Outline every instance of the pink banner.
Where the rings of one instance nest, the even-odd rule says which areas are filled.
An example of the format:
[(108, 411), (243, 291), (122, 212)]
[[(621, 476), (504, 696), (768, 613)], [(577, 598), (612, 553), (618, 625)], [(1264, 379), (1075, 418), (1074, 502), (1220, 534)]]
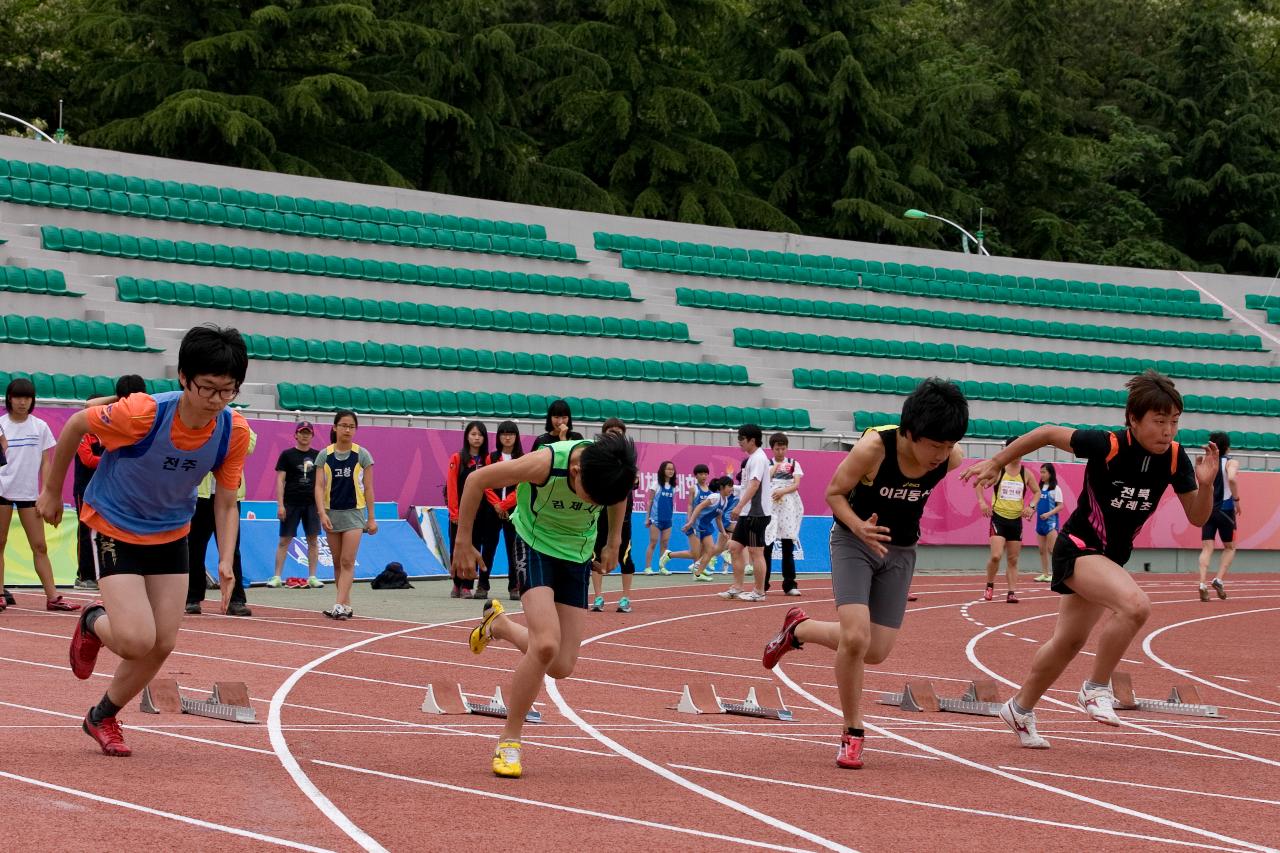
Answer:
[[(361, 426), (356, 441), (369, 449), (375, 460), (375, 488), (378, 501), (395, 501), (403, 513), (418, 505), (442, 505), (447, 458), (462, 446), (461, 430)], [(936, 489), (927, 506), (922, 522), (922, 545), (981, 545), (987, 541), (988, 520), (980, 514), (973, 490), (952, 474)], [(734, 445), (721, 447), (646, 443), (638, 445), (641, 482), (636, 494), (636, 509), (644, 509), (647, 490), (654, 482), (659, 465), (668, 459), (675, 464), (682, 483), (675, 511), (685, 511), (687, 486), (693, 482), (692, 468), (699, 463), (708, 464), (713, 477), (737, 472), (744, 456)], [(1280, 550), (1280, 505), (1267, 497), (1277, 492), (1278, 473), (1240, 472), (1244, 513), (1237, 539), (1241, 548)], [(280, 452), (293, 445), (293, 422), (250, 420), (259, 440), (246, 468), (247, 500), (275, 500), (275, 462)], [(1181, 503), (1170, 491), (1137, 539), (1137, 548), (1197, 548), (1201, 532), (1187, 522)], [(799, 489), (807, 515), (830, 515), (825, 500), (826, 485), (845, 454), (827, 451), (792, 451), (805, 473)], [(1060, 462), (1057, 469), (1064, 498), (1064, 518), (1075, 507), (1082, 484), (1084, 465)], [(72, 410), (41, 407), (37, 411), (57, 435)], [(328, 443), (328, 424), (317, 424), (316, 447)], [(1026, 524), (1024, 543), (1035, 544), (1034, 525)], [(63, 495), (70, 503), (70, 475)], [(527, 450), (534, 436), (521, 436)], [(1038, 476), (1039, 464), (1027, 463)]]

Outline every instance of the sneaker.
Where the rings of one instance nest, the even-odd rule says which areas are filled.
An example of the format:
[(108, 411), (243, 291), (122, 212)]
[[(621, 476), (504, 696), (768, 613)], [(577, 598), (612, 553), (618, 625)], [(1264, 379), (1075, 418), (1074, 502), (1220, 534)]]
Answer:
[(1207, 587), (1203, 586), (1199, 586), (1199, 600), (1203, 602), (1209, 602), (1209, 593)]
[(801, 596), (801, 591), (797, 588), (793, 588), (784, 593), (788, 596)]
[(753, 566), (750, 564), (746, 564), (744, 572), (745, 576), (749, 577), (753, 576)]
[(16, 600), (12, 592), (6, 589), (3, 593), (3, 598), (6, 605), (11, 606), (16, 605)]
[[(46, 610), (50, 611), (71, 612), (77, 611), (81, 609), (81, 605), (66, 601), (62, 595), (58, 595), (57, 597), (46, 601)], [(1225, 593), (1220, 593), (1220, 597), (1225, 598)]]
[(666, 576), (669, 576), (673, 574), (669, 569), (663, 568), (659, 568), (658, 574)]
[(115, 716), (105, 718), (95, 724), (87, 713), (82, 723), (82, 730), (96, 741), (105, 755), (113, 757), (127, 757), (131, 755), (131, 751), (124, 742), (120, 725)]
[(624, 597), (619, 600), (616, 611), (616, 612), (623, 613), (630, 613), (632, 608), (628, 597)]
[(663, 574), (670, 574), (666, 567), (671, 558), (671, 552), (668, 550), (663, 550), (659, 557), (658, 563), (659, 567), (659, 571)]
[(727, 600), (736, 599), (742, 595), (742, 590), (735, 587), (730, 587), (730, 588), (717, 594), (719, 598)]
[(229, 604), (225, 615), (239, 617), (247, 617), (252, 616), (252, 611), (244, 602), (233, 602)]
[(493, 639), (492, 630), (494, 620), (505, 611), (498, 599), (490, 599), (485, 605), (482, 612), (483, 616), (481, 623), (469, 633), (469, 645), (473, 653), (480, 654)]
[(313, 575), (307, 578), (305, 584), (306, 588), (315, 589), (325, 588), (325, 582), (317, 577)]
[(456, 584), (454, 584), (451, 590), (450, 597), (455, 599), (462, 598), (462, 592), (461, 587)]
[(1019, 714), (1012, 708), (1012, 698), (999, 709), (999, 716), (1018, 736), (1022, 747), (1034, 749), (1049, 749), (1051, 744), (1037, 733), (1034, 712)]
[(591, 612), (603, 612), (605, 601), (604, 596), (596, 596), (593, 601), (591, 607), (589, 608)]
[(335, 603), (331, 609), (322, 611), (324, 615), (332, 619), (339, 620), (348, 620), (355, 614), (351, 607)]
[(766, 600), (767, 596), (763, 593), (753, 589), (739, 595), (739, 600), (753, 602), (757, 602)]
[(1006, 603), (1011, 604), (1015, 604), (1020, 602), (1016, 595), (1014, 591), (1011, 590), (1007, 592), (1006, 599)]
[(489, 589), (485, 588), (484, 589), (477, 587), (470, 593), (469, 598), (475, 600), (487, 600), (490, 598)]
[(522, 772), (521, 759), (521, 743), (516, 741), (500, 741), (495, 749), (492, 761), (493, 772), (497, 776), (507, 778), (519, 778)]
[(1052, 581), (1051, 575), (1043, 573), (1034, 578), (1034, 582), (1048, 583)]
[(989, 585), (985, 589), (983, 595), (983, 601), (991, 601), (993, 598), (993, 586)]
[(799, 607), (791, 607), (786, 613), (781, 629), (775, 637), (766, 644), (762, 660), (765, 669), (773, 669), (777, 664), (782, 656), (793, 649), (799, 649), (803, 646), (795, 639), (795, 629), (797, 625), (808, 619), (807, 614)]
[(720, 559), (720, 555), (716, 555), (711, 557), (706, 566), (704, 571), (708, 574), (714, 573), (716, 562)]
[(81, 680), (88, 679), (93, 672), (98, 654), (102, 645), (101, 641), (85, 627), (86, 617), (96, 609), (105, 609), (100, 601), (94, 601), (83, 610), (79, 617), (70, 643), (69, 656), (70, 667), (74, 675)]
[(1215, 578), (1211, 583), (1219, 599), (1226, 600), (1227, 596), (1224, 585), (1220, 579)]
[(655, 574), (655, 572), (651, 567), (647, 566), (643, 570), (642, 574), (651, 575)]
[(859, 769), (863, 767), (862, 755), (864, 738), (852, 736), (846, 732), (842, 735), (841, 742), (836, 758), (837, 766), (846, 769)]
[(297, 589), (303, 589), (307, 588), (307, 582), (305, 578), (294, 576), (292, 576), (284, 580), (283, 585), (284, 588)]
[(85, 591), (98, 591), (98, 586), (97, 581), (92, 579), (77, 579), (74, 584), (74, 589)]
[(264, 584), (269, 588), (281, 588), (283, 585), (283, 581), (279, 575), (274, 575)]
[(1097, 688), (1087, 688), (1083, 685), (1077, 697), (1077, 703), (1094, 721), (1111, 726), (1120, 726), (1121, 722), (1114, 710), (1114, 695), (1112, 689), (1108, 686)]
[(200, 615), (202, 611), (200, 603), (190, 603), (185, 605), (184, 613), (188, 615)]
[(907, 598), (907, 602), (913, 602), (918, 600), (919, 596), (913, 592), (909, 592)]

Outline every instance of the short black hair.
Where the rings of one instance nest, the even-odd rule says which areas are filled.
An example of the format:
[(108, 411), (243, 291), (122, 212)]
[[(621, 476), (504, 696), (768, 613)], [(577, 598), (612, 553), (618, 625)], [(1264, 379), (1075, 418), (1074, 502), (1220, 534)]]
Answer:
[(19, 397), (28, 397), (32, 399), (31, 412), (34, 412), (36, 399), (35, 387), (31, 379), (19, 377), (11, 379), (6, 389), (4, 401), (6, 413), (12, 411), (12, 399)]
[(963, 438), (967, 430), (969, 419), (968, 403), (959, 387), (953, 382), (935, 377), (923, 379), (904, 402), (899, 425), (900, 431), (909, 435), (912, 440), (926, 439), (939, 442), (956, 442)]
[(1230, 448), (1230, 438), (1228, 433), (1224, 431), (1215, 431), (1210, 433), (1209, 437), (1209, 441), (1213, 442), (1218, 448), (1219, 454), (1225, 454), (1229, 452)]
[(330, 444), (336, 444), (337, 433), (336, 432), (336, 426), (343, 417), (350, 416), (358, 428), (358, 417), (356, 413), (349, 409), (340, 409), (335, 412), (333, 420), (334, 427), (330, 430)]
[(1180, 415), (1184, 409), (1183, 398), (1171, 379), (1167, 376), (1151, 368), (1132, 378), (1125, 385), (1129, 392), (1126, 403), (1126, 427), (1141, 419), (1149, 412), (1153, 411), (1162, 415)]
[(188, 383), (201, 375), (230, 377), (238, 390), (246, 376), (248, 360), (247, 349), (244, 339), (236, 329), (219, 327), (211, 324), (206, 324), (191, 328), (183, 337), (178, 354), (178, 369)]
[(738, 434), (739, 439), (745, 438), (753, 440), (758, 448), (762, 445), (763, 435), (761, 428), (757, 425), (753, 423), (747, 423), (739, 427)]
[(115, 385), (115, 393), (117, 397), (123, 399), (133, 393), (146, 392), (146, 387), (145, 380), (140, 376), (136, 374), (127, 374), (119, 377)]
[(789, 446), (789, 440), (786, 434), (782, 432), (776, 432), (770, 436), (769, 445), (771, 448), (779, 444)]
[(609, 506), (624, 500), (633, 488), (637, 472), (637, 458), (634, 442), (628, 437), (615, 434), (603, 434), (594, 441), (584, 447), (580, 457), (580, 475), (583, 488), (594, 502), (603, 506)]
[(573, 422), (572, 415), (568, 402), (562, 399), (558, 399), (551, 402), (548, 406), (545, 423), (545, 432), (550, 433), (552, 430), (552, 424), (551, 420), (553, 416), (562, 416), (568, 418), (567, 425), (569, 430), (573, 430)]
[(695, 465), (692, 471), (693, 475), (697, 475), (701, 473), (709, 473), (709, 468), (705, 463), (700, 463)]
[(601, 432), (604, 433), (612, 429), (620, 429), (625, 435), (626, 429), (626, 424), (622, 419), (615, 417), (610, 417), (603, 422), (601, 428)]

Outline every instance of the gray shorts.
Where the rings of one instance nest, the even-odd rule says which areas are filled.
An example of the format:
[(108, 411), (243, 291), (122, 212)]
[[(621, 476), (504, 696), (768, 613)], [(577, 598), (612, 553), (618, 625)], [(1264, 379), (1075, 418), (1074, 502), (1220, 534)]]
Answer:
[(848, 604), (863, 604), (869, 607), (871, 623), (893, 629), (900, 628), (904, 617), (910, 584), (913, 576), (916, 557), (916, 547), (887, 546), (888, 552), (883, 558), (875, 556), (862, 541), (836, 523), (830, 535), (830, 554), (833, 590), (837, 607)]
[(334, 533), (358, 529), (365, 529), (367, 522), (367, 511), (363, 508), (351, 509), (329, 510), (328, 515)]

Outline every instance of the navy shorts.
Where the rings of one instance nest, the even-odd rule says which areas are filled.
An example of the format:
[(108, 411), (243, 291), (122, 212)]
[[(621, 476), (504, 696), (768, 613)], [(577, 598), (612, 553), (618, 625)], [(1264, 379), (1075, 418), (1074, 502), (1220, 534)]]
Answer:
[(650, 519), (651, 526), (655, 529), (662, 531), (670, 530), (674, 524), (671, 519), (662, 520), (656, 519)]
[(514, 541), (515, 568), (518, 580), (518, 590), (521, 595), (536, 587), (551, 587), (555, 603), (586, 609), (588, 604), (589, 581), (592, 570), (590, 561), (575, 562), (554, 557), (537, 551), (516, 534)]
[(320, 524), (316, 507), (314, 503), (285, 505), (285, 518), (279, 523), (279, 537), (291, 539), (296, 536), (299, 523), (303, 527), (304, 533), (307, 538), (318, 536), (320, 529)]
[(1052, 532), (1059, 530), (1059, 516), (1055, 515), (1047, 519), (1042, 519), (1037, 516), (1036, 525), (1036, 534), (1044, 536)]
[(1236, 526), (1236, 520), (1233, 512), (1228, 512), (1221, 509), (1215, 509), (1202, 529), (1202, 541), (1212, 542), (1216, 536), (1221, 539), (1223, 545), (1233, 543)]
[(91, 539), (95, 571), (99, 579), (114, 575), (188, 575), (189, 554), (186, 536), (167, 543), (145, 545), (125, 542), (96, 531), (91, 531)]
[(707, 538), (715, 540), (717, 536), (717, 532), (714, 524), (707, 526), (699, 525), (694, 528), (694, 535), (700, 539)]
[(13, 500), (0, 496), (0, 506), (11, 506), (19, 510), (35, 508), (36, 500)]

